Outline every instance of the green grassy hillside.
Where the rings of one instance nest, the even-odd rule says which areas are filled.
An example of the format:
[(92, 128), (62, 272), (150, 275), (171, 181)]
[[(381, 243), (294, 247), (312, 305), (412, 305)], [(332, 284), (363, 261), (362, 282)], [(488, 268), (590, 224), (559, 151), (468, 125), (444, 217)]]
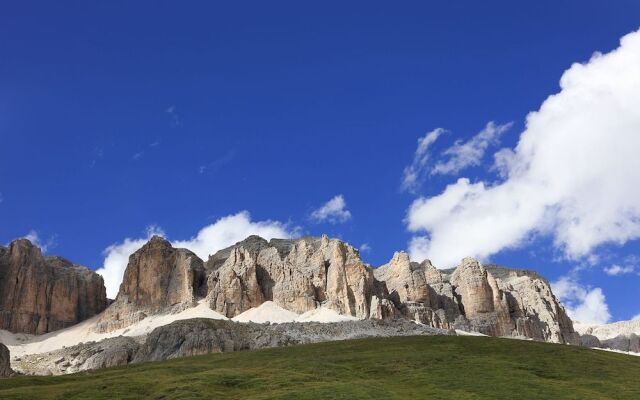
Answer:
[(640, 357), (635, 357), (569, 346), (482, 337), (437, 337), (380, 338), (317, 344), (247, 352), (216, 354), (116, 368), (61, 377), (22, 377), (0, 380), (0, 399), (6, 399), (243, 399), (573, 399), (640, 399)]

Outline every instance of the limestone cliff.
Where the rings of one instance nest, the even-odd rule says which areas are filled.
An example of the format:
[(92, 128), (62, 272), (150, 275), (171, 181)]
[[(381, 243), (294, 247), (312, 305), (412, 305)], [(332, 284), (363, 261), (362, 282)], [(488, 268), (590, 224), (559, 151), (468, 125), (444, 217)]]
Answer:
[(388, 264), (375, 269), (362, 261), (358, 251), (342, 241), (325, 237), (309, 237), (293, 240), (266, 240), (253, 235), (240, 243), (214, 253), (205, 264), (193, 253), (184, 249), (175, 249), (164, 239), (156, 237), (131, 256), (117, 299), (100, 318), (97, 331), (109, 331), (125, 327), (151, 314), (178, 311), (194, 305), (197, 300), (204, 299), (210, 308), (228, 317), (234, 317), (267, 301), (293, 312), (302, 313), (322, 307), (362, 319), (410, 319), (435, 328), (475, 331), (494, 336), (518, 336), (563, 343), (576, 343), (578, 339), (569, 319), (544, 278), (530, 271), (513, 270), (492, 266), (486, 268), (476, 260), (466, 257), (455, 270), (439, 271), (427, 259), (421, 263), (411, 262), (407, 253), (396, 253)]
[(202, 260), (189, 250), (173, 248), (169, 242), (158, 236), (154, 236), (147, 244), (131, 255), (116, 299), (102, 315), (97, 326), (97, 331), (110, 331), (125, 327), (144, 318), (150, 314), (165, 312), (176, 311), (195, 305), (195, 301), (204, 295), (205, 270)]
[[(251, 237), (229, 249), (223, 250), (209, 259), (207, 266), (211, 272), (208, 279), (208, 299), (212, 309), (231, 317), (269, 300), (286, 309), (299, 313), (314, 309), (322, 305), (343, 314), (364, 318), (369, 316), (373, 283), (373, 270), (362, 262), (357, 251), (352, 247), (338, 240), (333, 240), (324, 236), (320, 238), (305, 238), (298, 240), (273, 240), (269, 242), (261, 238)], [(221, 265), (218, 260), (229, 254)]]
[(107, 304), (106, 293), (102, 277), (87, 268), (75, 265), (62, 257), (44, 257), (39, 249), (26, 239), (12, 241), (8, 248), (0, 247), (0, 329), (31, 334), (42, 334), (70, 326), (103, 311)]

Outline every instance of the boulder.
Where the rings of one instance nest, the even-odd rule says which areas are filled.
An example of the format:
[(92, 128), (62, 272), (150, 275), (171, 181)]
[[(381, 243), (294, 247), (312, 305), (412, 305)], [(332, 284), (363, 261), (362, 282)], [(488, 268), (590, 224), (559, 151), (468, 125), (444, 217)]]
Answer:
[(8, 377), (13, 375), (14, 373), (10, 365), (10, 353), (8, 348), (4, 344), (0, 343), (0, 377)]

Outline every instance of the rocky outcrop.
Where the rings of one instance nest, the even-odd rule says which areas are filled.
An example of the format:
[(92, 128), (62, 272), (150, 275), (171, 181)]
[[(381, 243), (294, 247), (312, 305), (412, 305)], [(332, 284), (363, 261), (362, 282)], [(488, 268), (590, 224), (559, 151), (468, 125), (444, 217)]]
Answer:
[(500, 289), (506, 296), (511, 319), (515, 325), (511, 336), (517, 336), (531, 338), (537, 340), (547, 341), (560, 343), (579, 344), (579, 335), (574, 331), (573, 324), (565, 310), (554, 295), (548, 282), (538, 274), (532, 271), (501, 268), (494, 266), (487, 268), (490, 274), (500, 276), (496, 280)]
[(514, 324), (509, 313), (507, 298), (504, 292), (499, 289), (497, 281), (478, 261), (471, 258), (465, 258), (460, 265), (451, 276), (451, 283), (455, 288), (455, 294), (459, 297), (463, 312), (472, 329), (491, 336), (506, 336), (511, 335), (514, 329)]
[(494, 336), (515, 336), (562, 343), (577, 343), (578, 338), (569, 319), (544, 278), (530, 271), (505, 269), (495, 266), (484, 267), (476, 260), (467, 257), (456, 270), (439, 271), (427, 259), (421, 263), (411, 262), (407, 253), (397, 252), (387, 264), (375, 269), (363, 263), (357, 250), (342, 241), (325, 237), (307, 237), (295, 240), (265, 240), (255, 235), (235, 245), (217, 252), (204, 263), (196, 255), (185, 249), (175, 249), (164, 239), (156, 237), (131, 256), (117, 299), (102, 316), (97, 329), (102, 332), (123, 328), (152, 314), (178, 311), (193, 305), (203, 297), (210, 308), (230, 318), (270, 301), (285, 309), (299, 314), (322, 307), (362, 319), (410, 319), (435, 328), (468, 330)]
[(286, 346), (298, 344), (372, 337), (410, 336), (419, 335), (449, 335), (454, 333), (416, 324), (405, 320), (395, 321), (362, 320), (337, 323), (300, 323), (270, 324), (238, 323), (224, 320), (190, 319), (176, 322), (157, 328), (147, 336), (138, 338), (122, 337), (111, 338), (96, 342), (86, 343), (47, 353), (25, 356), (15, 363), (16, 369), (23, 374), (36, 375), (57, 375), (140, 362), (156, 361), (210, 353), (227, 352)]
[(451, 284), (444, 281), (441, 273), (427, 260), (421, 263), (411, 262), (408, 255), (402, 251), (394, 254), (390, 262), (374, 270), (375, 279), (384, 284), (388, 292), (388, 297), (400, 314), (407, 318), (435, 327), (446, 329), (453, 327), (453, 323), (460, 314), (459, 304), (454, 296)]
[(4, 344), (0, 343), (0, 377), (8, 377), (13, 375), (14, 373), (10, 365), (10, 353), (8, 348)]
[(43, 256), (39, 248), (26, 239), (12, 241), (8, 248), (0, 247), (0, 329), (31, 334), (41, 334), (68, 327), (103, 311), (107, 304), (106, 293), (102, 277), (87, 268), (76, 265), (61, 257)]
[(173, 248), (169, 242), (158, 236), (154, 236), (140, 249), (130, 256), (119, 292), (114, 302), (101, 317), (96, 329), (101, 332), (111, 331), (125, 327), (144, 318), (150, 314), (165, 312), (175, 312), (195, 305), (196, 300), (204, 296), (205, 269), (202, 260), (189, 250)]
[(602, 340), (600, 347), (604, 348), (617, 350), (625, 352), (629, 352), (640, 353), (640, 336), (632, 333), (628, 335), (619, 335), (613, 338)]
[(640, 353), (640, 337), (634, 333), (624, 335), (620, 335), (610, 338), (601, 340), (597, 337), (593, 335), (587, 334), (580, 335), (579, 339), (579, 343), (581, 346), (593, 348), (599, 348), (624, 352)]
[[(333, 240), (324, 236), (320, 238), (305, 238), (298, 240), (273, 240), (269, 242), (257, 237), (251, 237), (229, 249), (224, 250), (211, 257), (207, 263), (207, 269), (211, 271), (208, 280), (208, 300), (212, 309), (222, 313), (228, 317), (233, 317), (265, 301), (271, 301), (288, 310), (299, 313), (315, 309), (322, 305), (343, 314), (363, 318), (369, 317), (373, 284), (373, 271), (362, 262), (357, 251), (352, 247), (338, 240)], [(219, 261), (228, 254), (223, 264)]]
[(390, 262), (374, 271), (376, 280), (387, 285), (388, 297), (403, 316), (434, 327), (460, 329), (495, 336), (515, 336), (562, 343), (578, 343), (578, 338), (565, 311), (553, 294), (547, 281), (533, 271), (510, 269), (493, 265), (486, 268), (476, 260), (467, 257), (456, 269), (439, 271), (427, 260), (421, 263), (411, 262), (405, 253), (396, 253)]

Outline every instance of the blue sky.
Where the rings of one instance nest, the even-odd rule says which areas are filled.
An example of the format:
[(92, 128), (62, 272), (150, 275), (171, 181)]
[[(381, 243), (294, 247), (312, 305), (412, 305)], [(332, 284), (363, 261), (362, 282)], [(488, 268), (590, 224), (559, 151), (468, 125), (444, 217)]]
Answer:
[[(640, 4), (634, 1), (452, 2), (411, 2), (393, 6), (386, 2), (324, 2), (313, 5), (296, 2), (226, 4), (210, 2), (35, 2), (5, 5), (0, 20), (0, 244), (30, 234), (54, 253), (98, 270), (105, 263), (106, 247), (146, 238), (150, 226), (176, 241), (188, 241), (220, 219), (248, 210), (251, 222), (240, 229), (231, 223), (247, 224), (248, 216), (226, 221), (235, 235), (253, 230), (297, 235), (328, 233), (361, 248), (365, 260), (377, 266), (389, 260), (395, 250), (410, 250), (412, 238), (425, 238), (427, 251), (450, 254), (451, 235), (440, 240), (459, 215), (449, 209), (433, 221), (435, 207), (430, 203), (411, 214), (410, 207), (464, 187), (467, 194), (494, 201), (484, 190), (509, 181), (495, 166), (494, 152), (515, 148), (525, 130), (527, 113), (538, 110), (549, 96), (561, 91), (560, 78), (575, 62), (588, 63), (595, 51), (607, 54), (620, 46), (620, 38), (640, 28)], [(602, 186), (626, 201), (605, 207), (582, 200), (549, 200), (537, 209), (572, 215), (544, 217), (520, 228), (473, 220), (472, 227), (487, 234), (473, 237), (475, 243), (500, 231), (496, 249), (468, 247), (485, 261), (535, 269), (557, 283), (569, 306), (602, 322), (606, 304), (610, 320), (628, 319), (640, 313), (636, 298), (639, 283), (638, 192), (614, 183)], [(463, 167), (434, 174), (435, 165), (444, 165), (492, 121), (504, 130), (488, 134), (483, 153), (457, 159)], [(584, 217), (623, 205), (630, 224), (623, 233), (584, 222)], [(610, 135), (624, 141), (640, 129), (632, 112), (622, 131), (613, 126)], [(603, 234), (585, 239), (557, 221), (563, 218)], [(588, 162), (600, 169), (588, 177), (612, 176), (619, 170), (604, 168), (612, 159), (598, 156)], [(445, 131), (417, 158), (418, 142), (439, 127)], [(402, 185), (408, 167), (420, 172), (414, 185)], [(575, 154), (567, 152), (566, 159), (580, 159), (580, 146)], [(478, 201), (462, 205), (472, 212)], [(522, 237), (506, 240), (513, 231)], [(554, 129), (529, 129), (532, 133)]]

